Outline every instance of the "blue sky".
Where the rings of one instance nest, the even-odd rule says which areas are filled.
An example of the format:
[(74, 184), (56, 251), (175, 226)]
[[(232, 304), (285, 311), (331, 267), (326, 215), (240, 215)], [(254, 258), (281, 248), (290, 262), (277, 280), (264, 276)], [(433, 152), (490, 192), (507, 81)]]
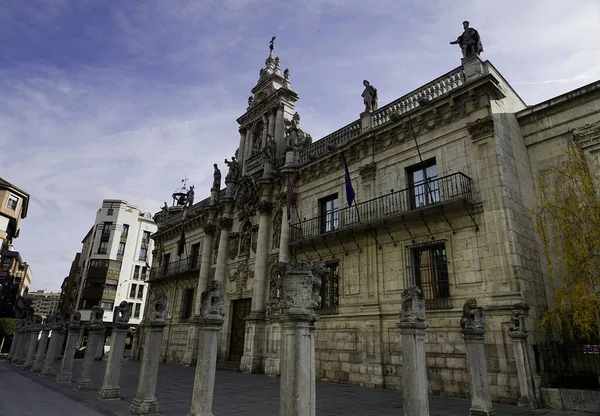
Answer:
[(240, 142), (236, 120), (245, 111), (247, 99), (268, 54), (268, 40), (277, 35), (275, 54), (281, 57), (282, 68), (290, 68), (292, 87), (301, 97), (296, 107), (302, 118), (302, 128), (317, 139), (358, 118), (362, 107), (362, 79), (367, 79), (378, 88), (381, 106), (460, 65), (460, 49), (447, 43), (460, 35), (465, 18), (480, 32), (484, 47), (482, 58), (489, 59), (530, 105), (597, 80), (600, 72), (600, 52), (592, 40), (600, 38), (600, 2), (580, 0), (575, 8), (562, 0), (538, 2), (513, 1), (285, 0), (176, 0), (172, 1), (62, 0), (7, 0), (0, 7), (0, 176), (31, 193), (30, 209), (15, 247), (33, 268), (33, 289), (58, 289), (104, 198), (122, 198), (146, 211), (156, 212), (186, 175), (195, 186), (198, 201), (208, 195), (212, 180), (212, 164), (232, 155)]

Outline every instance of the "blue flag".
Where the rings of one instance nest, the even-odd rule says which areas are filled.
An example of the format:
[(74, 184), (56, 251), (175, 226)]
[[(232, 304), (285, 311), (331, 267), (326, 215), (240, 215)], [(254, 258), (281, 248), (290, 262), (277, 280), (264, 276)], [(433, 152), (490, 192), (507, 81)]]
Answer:
[(355, 199), (355, 192), (352, 185), (350, 176), (345, 156), (343, 152), (342, 151), (342, 156), (344, 165), (345, 177), (345, 185), (347, 201), (349, 207), (351, 206)]

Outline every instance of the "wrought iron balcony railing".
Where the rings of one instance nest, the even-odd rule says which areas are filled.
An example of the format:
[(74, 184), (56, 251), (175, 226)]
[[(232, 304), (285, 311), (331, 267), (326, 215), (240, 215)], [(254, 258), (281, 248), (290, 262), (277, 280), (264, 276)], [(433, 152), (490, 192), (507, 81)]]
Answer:
[(398, 191), (393, 191), (388, 194), (329, 213), (327, 217), (323, 215), (296, 223), (291, 225), (291, 242), (297, 242), (329, 233), (333, 233), (366, 225), (373, 225), (380, 221), (386, 220), (401, 216), (410, 212), (458, 200), (472, 201), (471, 179), (461, 172), (430, 180), (425, 184), (420, 184)]
[(150, 269), (150, 275), (149, 282), (150, 282), (177, 275), (185, 272), (199, 270), (201, 256), (194, 256), (192, 257), (184, 258), (177, 261), (170, 262)]

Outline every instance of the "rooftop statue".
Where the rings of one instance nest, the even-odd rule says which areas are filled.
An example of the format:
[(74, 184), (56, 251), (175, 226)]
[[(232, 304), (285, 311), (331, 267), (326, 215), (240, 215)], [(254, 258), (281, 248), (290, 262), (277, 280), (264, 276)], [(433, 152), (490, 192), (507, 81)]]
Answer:
[(192, 206), (193, 204), (195, 192), (194, 189), (194, 185), (191, 185), (187, 193), (187, 201), (186, 201), (188, 206)]
[(239, 164), (234, 156), (230, 162), (226, 158), (224, 162), (227, 166), (228, 166), (229, 170), (227, 175), (226, 176), (225, 182), (234, 182), (237, 180), (239, 169)]
[(312, 137), (308, 134), (303, 131), (300, 127), (300, 117), (297, 111), (293, 116), (291, 122), (285, 122), (289, 124), (285, 131), (285, 142), (286, 150), (294, 149), (297, 150), (307, 146), (312, 143)]
[(365, 106), (365, 112), (371, 112), (377, 110), (378, 106), (377, 90), (374, 86), (370, 85), (369, 81), (365, 80), (364, 79), (363, 84), (365, 88), (361, 96), (363, 97)]
[(219, 169), (217, 164), (216, 163), (212, 166), (214, 166), (213, 181), (213, 185), (211, 189), (218, 190), (216, 191), (220, 190), (221, 184), (221, 173)]
[(479, 55), (483, 50), (481, 40), (477, 30), (473, 28), (469, 27), (469, 22), (464, 20), (463, 25), (464, 31), (457, 39), (456, 41), (450, 42), (450, 44), (458, 44), (461, 48), (463, 56), (463, 59), (474, 57)]

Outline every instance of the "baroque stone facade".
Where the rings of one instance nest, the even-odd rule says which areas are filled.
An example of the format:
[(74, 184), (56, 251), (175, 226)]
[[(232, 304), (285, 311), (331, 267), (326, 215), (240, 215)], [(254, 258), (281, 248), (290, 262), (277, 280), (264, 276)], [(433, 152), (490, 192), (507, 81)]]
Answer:
[[(316, 371), (317, 379), (391, 389), (402, 388), (402, 345), (397, 316), (403, 290), (414, 285), (420, 287), (427, 312), (425, 343), (428, 390), (433, 394), (461, 397), (470, 395), (465, 345), (460, 330), (464, 303), (473, 297), (485, 307), (485, 344), (492, 400), (516, 404), (519, 394), (516, 362), (509, 335), (517, 323), (512, 306), (521, 302), (531, 306), (526, 316), (518, 316), (518, 325), (534, 329), (542, 313), (551, 305), (553, 292), (530, 214), (537, 197), (534, 180), (536, 171), (560, 159), (560, 147), (575, 139), (590, 154), (599, 150), (600, 81), (533, 106), (526, 105), (492, 64), (476, 57), (439, 78), (390, 103), (360, 115), (359, 119), (315, 142), (300, 127), (300, 117), (293, 107), (299, 96), (291, 89), (288, 70), (284, 74), (270, 51), (246, 113), (239, 118), (240, 141), (233, 173), (230, 163), (227, 187), (202, 201), (159, 218), (157, 234), (153, 235), (158, 253), (154, 259), (150, 290), (167, 296), (165, 337), (162, 346), (162, 360), (189, 364), (197, 349), (197, 319), (201, 313), (200, 295), (213, 278), (224, 288), (224, 323), (219, 342), (218, 365), (240, 366), (245, 371), (279, 375), (282, 299), (280, 262), (303, 259), (325, 263), (326, 273), (314, 292), (320, 318), (316, 324)], [(189, 266), (168, 267), (175, 260), (183, 224), (187, 253), (201, 253), (200, 269)], [(354, 206), (346, 206), (343, 151), (356, 198)], [(462, 324), (474, 326), (484, 311), (473, 307)], [(530, 332), (529, 342), (542, 341), (539, 331)], [(416, 318), (406, 302), (403, 319)], [(359, 97), (356, 104), (358, 114), (363, 108)]]

